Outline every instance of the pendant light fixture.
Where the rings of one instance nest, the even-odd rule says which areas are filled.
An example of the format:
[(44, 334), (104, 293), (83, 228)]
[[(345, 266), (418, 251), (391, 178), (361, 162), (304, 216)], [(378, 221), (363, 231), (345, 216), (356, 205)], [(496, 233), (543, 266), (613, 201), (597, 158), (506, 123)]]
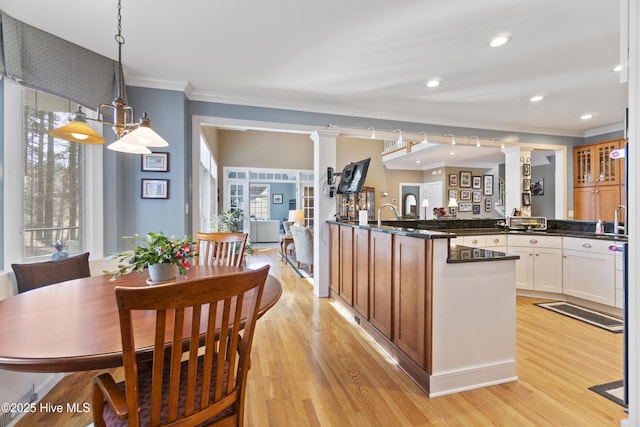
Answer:
[[(118, 0), (117, 19), (117, 32), (115, 39), (118, 44), (118, 78), (116, 96), (111, 103), (104, 103), (99, 105), (97, 111), (98, 116), (96, 120), (100, 123), (111, 126), (117, 138), (115, 142), (106, 147), (115, 151), (138, 154), (146, 154), (151, 153), (150, 147), (162, 147), (170, 145), (162, 137), (152, 130), (149, 119), (145, 113), (138, 123), (134, 122), (133, 115), (133, 108), (127, 105), (124, 98), (125, 88), (124, 75), (122, 61), (122, 46), (125, 42), (122, 32), (121, 18), (121, 0)], [(80, 109), (75, 114), (74, 120), (66, 125), (48, 132), (50, 135), (56, 138), (79, 143), (102, 144), (106, 141), (88, 126), (86, 116)], [(105, 119), (105, 115), (114, 118), (111, 120)]]

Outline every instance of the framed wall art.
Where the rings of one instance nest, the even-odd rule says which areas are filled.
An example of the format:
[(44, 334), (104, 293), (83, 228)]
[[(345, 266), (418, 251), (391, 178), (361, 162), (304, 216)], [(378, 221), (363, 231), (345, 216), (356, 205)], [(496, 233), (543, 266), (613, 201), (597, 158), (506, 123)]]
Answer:
[(163, 152), (153, 152), (148, 154), (143, 154), (141, 157), (141, 171), (165, 172), (169, 172), (169, 153)]
[(141, 179), (141, 197), (144, 199), (169, 199), (169, 180), (165, 179)]
[(480, 191), (473, 191), (472, 200), (475, 203), (480, 203), (482, 200), (482, 192)]
[(452, 187), (457, 187), (458, 185), (458, 175), (456, 174), (449, 174), (449, 186)]
[(524, 164), (523, 165), (523, 176), (527, 177), (531, 175), (531, 165), (530, 163), (526, 163)]
[(493, 175), (484, 175), (483, 178), (483, 194), (486, 196), (492, 196), (493, 194)]
[(472, 184), (472, 173), (469, 171), (461, 171), (460, 174), (460, 182), (459, 184), (461, 188), (471, 188)]
[(473, 214), (475, 215), (479, 215), (481, 212), (481, 205), (479, 204), (473, 204), (472, 210), (473, 208)]
[(475, 189), (481, 189), (482, 187), (482, 177), (480, 176), (473, 176), (472, 179), (472, 188)]
[(472, 204), (470, 203), (464, 202), (466, 203), (460, 203), (459, 206), (459, 212), (471, 212), (472, 210)]
[(531, 195), (529, 192), (526, 192), (522, 193), (522, 202), (523, 206), (530, 206), (531, 204)]
[(454, 189), (449, 189), (448, 194), (448, 198), (451, 199), (453, 198), (454, 199), (458, 200), (458, 190)]
[(523, 182), (523, 191), (527, 192), (531, 190), (531, 179), (524, 179)]
[(461, 190), (460, 193), (460, 200), (471, 200), (471, 191), (469, 190)]
[(492, 200), (491, 198), (487, 198), (486, 200), (485, 198), (485, 212), (491, 212), (492, 210)]
[(532, 196), (540, 196), (544, 195), (544, 179), (532, 179), (531, 182), (531, 190)]
[(283, 202), (283, 194), (273, 194), (272, 198), (273, 202), (273, 204), (282, 204)]

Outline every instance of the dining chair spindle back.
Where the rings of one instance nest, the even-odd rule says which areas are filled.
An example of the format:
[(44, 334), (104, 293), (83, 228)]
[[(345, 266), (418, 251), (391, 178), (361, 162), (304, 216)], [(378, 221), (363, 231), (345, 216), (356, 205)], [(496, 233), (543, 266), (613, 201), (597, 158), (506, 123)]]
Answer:
[[(119, 312), (122, 339), (125, 380), (117, 385), (109, 373), (101, 374), (94, 379), (93, 392), (93, 414), (95, 426), (163, 426), (178, 422), (189, 426), (204, 425), (243, 425), (245, 392), (250, 355), (259, 306), (269, 269), (268, 265), (256, 270), (248, 270), (195, 280), (187, 283), (182, 282), (143, 288), (115, 287), (115, 294)], [(140, 369), (136, 353), (135, 331), (139, 327), (147, 327), (154, 311), (155, 339), (150, 369)], [(247, 314), (242, 318), (243, 305)]]
[(241, 266), (244, 260), (244, 255), (248, 234), (242, 233), (220, 232), (197, 232), (197, 246), (198, 254), (195, 264), (236, 266)]

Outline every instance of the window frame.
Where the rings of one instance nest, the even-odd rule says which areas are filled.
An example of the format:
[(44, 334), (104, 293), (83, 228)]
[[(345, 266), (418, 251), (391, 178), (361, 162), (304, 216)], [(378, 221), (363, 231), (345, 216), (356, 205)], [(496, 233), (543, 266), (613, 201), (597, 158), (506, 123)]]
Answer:
[[(23, 87), (4, 78), (4, 124), (3, 161), (4, 168), (3, 193), (3, 268), (7, 271), (12, 263), (34, 262), (44, 260), (40, 258), (23, 259), (23, 247), (16, 251), (14, 242), (23, 242), (24, 218), (23, 212), (24, 202), (24, 122), (23, 118), (24, 104)], [(83, 238), (83, 252), (90, 252), (90, 259), (103, 259), (104, 244), (103, 229), (103, 146), (84, 144), (82, 151), (82, 165), (81, 171), (83, 184), (81, 207), (83, 221), (81, 226)], [(103, 126), (89, 123), (100, 134)]]

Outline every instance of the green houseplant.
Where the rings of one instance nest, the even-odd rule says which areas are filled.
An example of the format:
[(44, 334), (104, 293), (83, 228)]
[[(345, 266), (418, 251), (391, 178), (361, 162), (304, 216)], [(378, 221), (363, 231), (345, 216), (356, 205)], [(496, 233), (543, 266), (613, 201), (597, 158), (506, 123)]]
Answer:
[[(214, 232), (223, 232), (240, 233), (243, 227), (243, 223), (244, 219), (243, 210), (228, 210), (213, 217), (211, 229)], [(248, 238), (245, 248), (245, 255), (250, 255), (254, 252), (250, 241)]]
[[(176, 267), (180, 275), (185, 275), (191, 265), (190, 260), (197, 255), (196, 244), (189, 235), (176, 240), (174, 236), (168, 237), (162, 232), (156, 233), (150, 232), (145, 236), (136, 233), (131, 236), (123, 236), (124, 239), (130, 240), (130, 244), (135, 245), (134, 249), (108, 256), (109, 258), (118, 260), (118, 270), (111, 272), (113, 280), (121, 275), (130, 273), (134, 271), (141, 272), (148, 266), (151, 275), (153, 266), (161, 266), (168, 270), (173, 270), (172, 276), (175, 277)], [(151, 277), (151, 281), (164, 281)]]

